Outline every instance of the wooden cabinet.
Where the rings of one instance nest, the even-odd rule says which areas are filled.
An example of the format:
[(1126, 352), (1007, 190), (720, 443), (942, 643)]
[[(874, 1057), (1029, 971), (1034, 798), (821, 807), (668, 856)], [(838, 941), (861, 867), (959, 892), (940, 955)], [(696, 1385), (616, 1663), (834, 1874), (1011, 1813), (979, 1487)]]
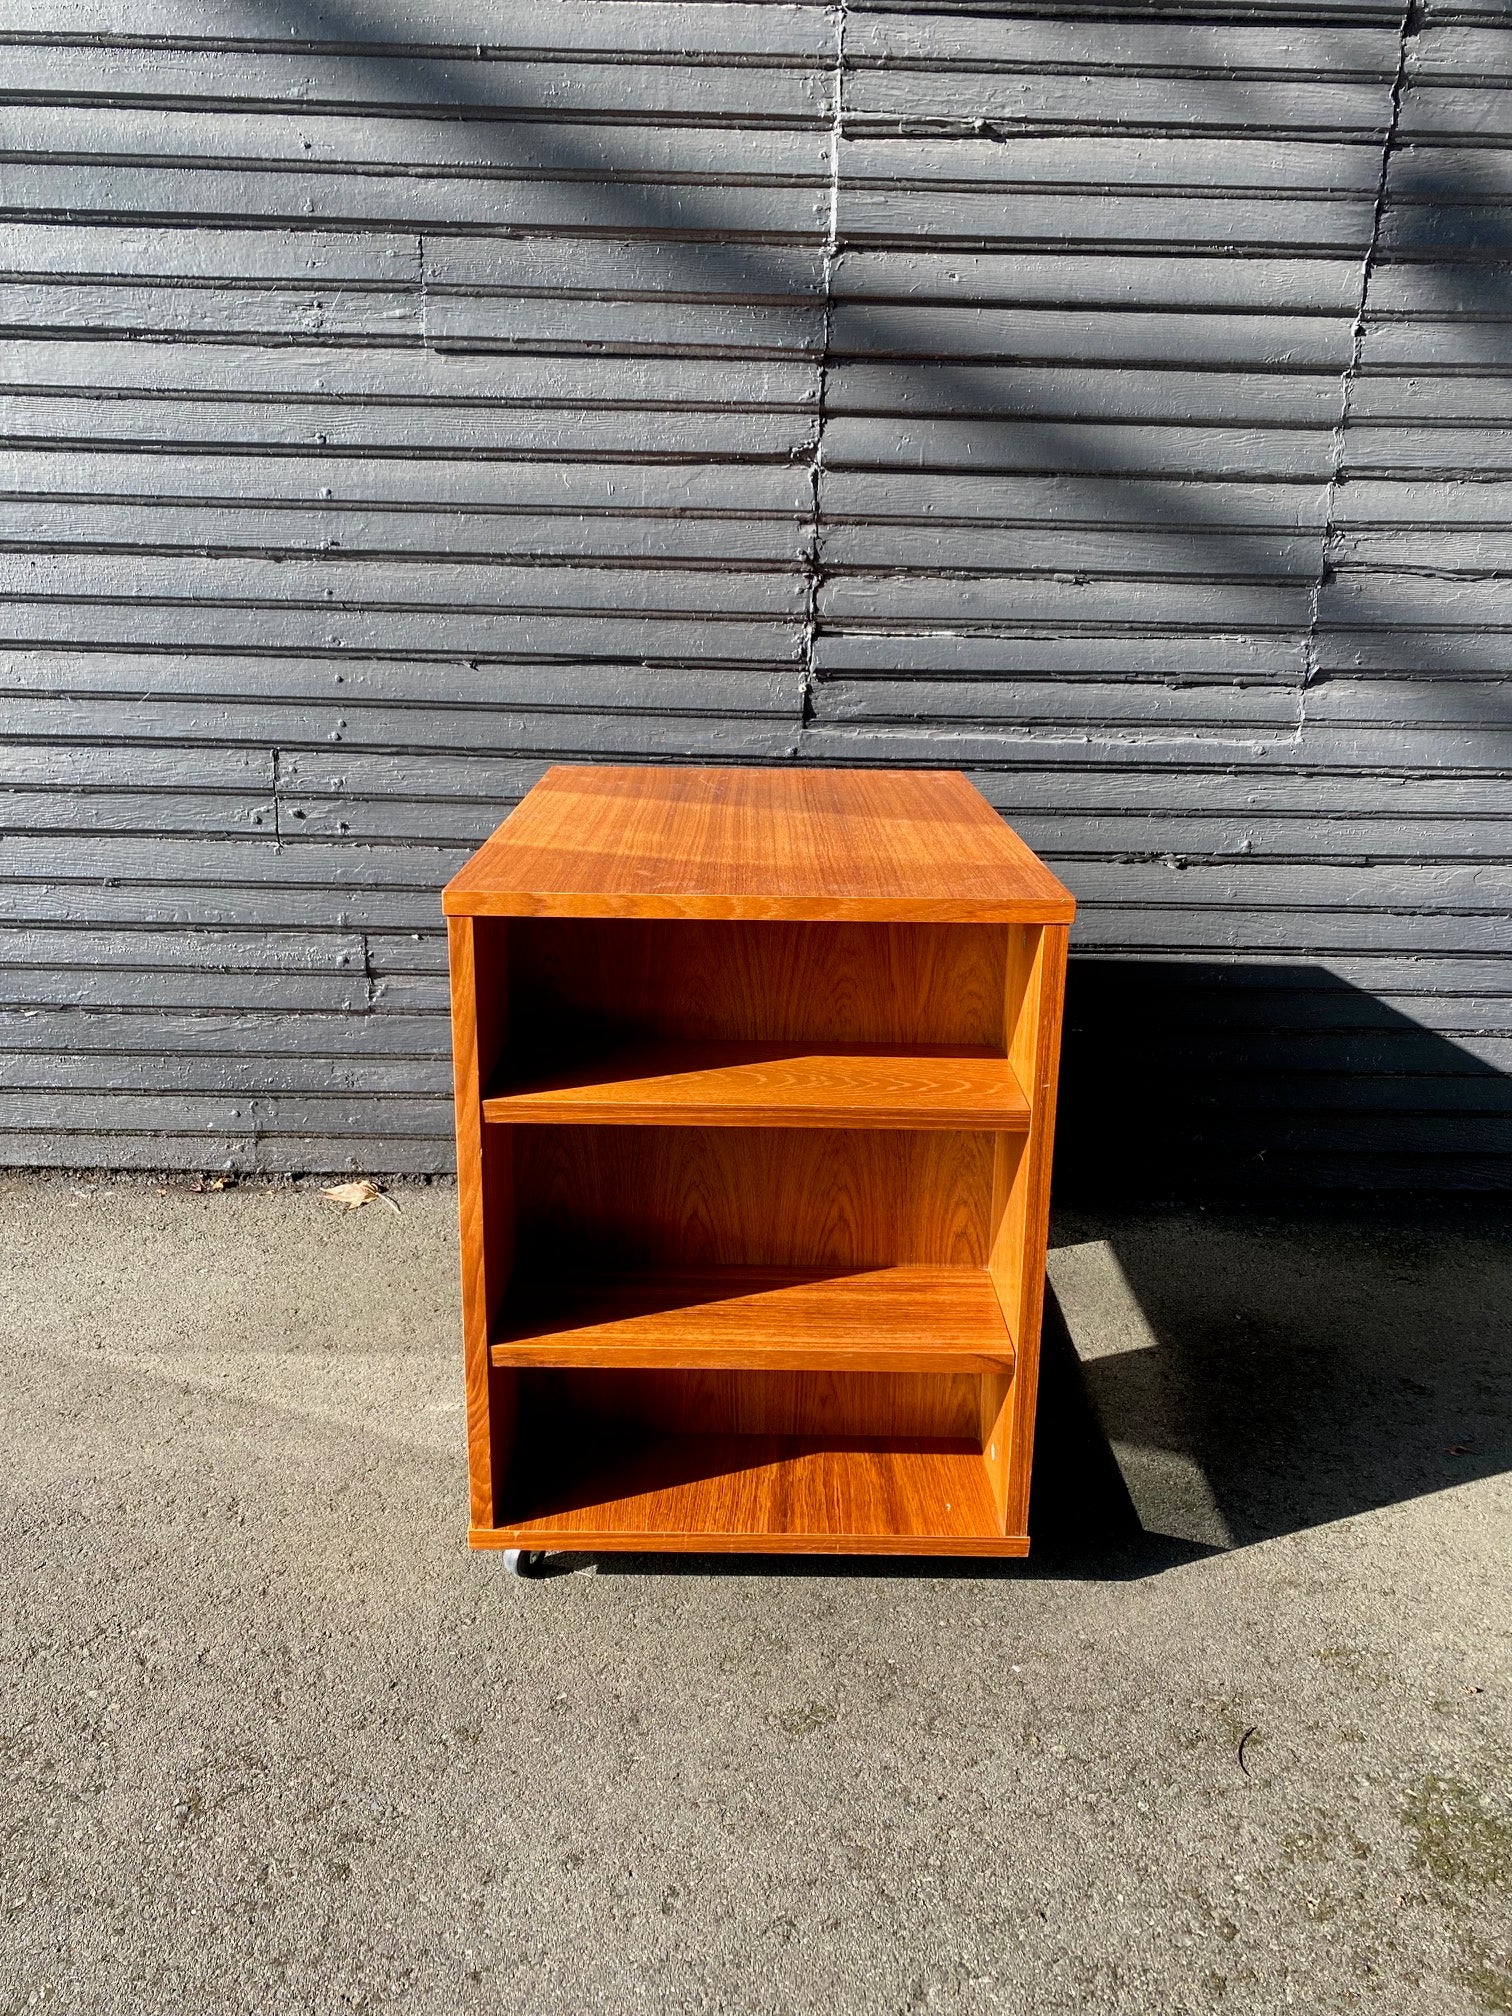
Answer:
[(473, 1545), (497, 1547), (1024, 1554), (1069, 893), (956, 773), (596, 767), (552, 769), (448, 887)]

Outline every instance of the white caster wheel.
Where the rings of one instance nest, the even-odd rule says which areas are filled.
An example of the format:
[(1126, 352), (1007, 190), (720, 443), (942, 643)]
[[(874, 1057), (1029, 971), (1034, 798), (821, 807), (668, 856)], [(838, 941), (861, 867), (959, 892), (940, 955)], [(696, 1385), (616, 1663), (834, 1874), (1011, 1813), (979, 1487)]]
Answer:
[(506, 1549), (504, 1553), (504, 1565), (506, 1574), (523, 1579), (529, 1575), (534, 1558), (533, 1554), (530, 1550), (516, 1549)]

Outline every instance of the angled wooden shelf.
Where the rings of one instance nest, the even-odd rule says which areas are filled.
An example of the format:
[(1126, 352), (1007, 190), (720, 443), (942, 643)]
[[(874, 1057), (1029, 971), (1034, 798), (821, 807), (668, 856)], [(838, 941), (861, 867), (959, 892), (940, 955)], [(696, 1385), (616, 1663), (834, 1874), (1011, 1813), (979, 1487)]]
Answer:
[(484, 1119), (493, 1124), (618, 1124), (750, 1127), (931, 1128), (1027, 1129), (1031, 1109), (1010, 1063), (1000, 1052), (858, 1046), (842, 1050), (783, 1043), (681, 1043), (664, 1041), (526, 1071), (518, 1081), (497, 1083), (483, 1100)]
[(504, 1504), (502, 1525), (471, 1532), (473, 1545), (587, 1551), (702, 1549), (713, 1551), (1024, 1555), (1028, 1538), (1003, 1534), (987, 1471), (976, 1443), (918, 1444), (878, 1439), (841, 1441), (814, 1436), (676, 1434), (624, 1440), (614, 1446), (570, 1445), (551, 1452), (550, 1460), (521, 1473)]
[(495, 1366), (623, 1366), (781, 1370), (817, 1368), (858, 1372), (1012, 1372), (1013, 1344), (986, 1268), (900, 1267), (844, 1270), (729, 1267), (631, 1272), (584, 1284), (550, 1281), (518, 1284), (505, 1298), (490, 1355)]
[(1019, 1554), (1025, 1553), (1055, 1094), (1070, 895), (964, 779), (952, 773), (640, 767), (554, 768), (448, 886), (472, 1541), (474, 1547)]

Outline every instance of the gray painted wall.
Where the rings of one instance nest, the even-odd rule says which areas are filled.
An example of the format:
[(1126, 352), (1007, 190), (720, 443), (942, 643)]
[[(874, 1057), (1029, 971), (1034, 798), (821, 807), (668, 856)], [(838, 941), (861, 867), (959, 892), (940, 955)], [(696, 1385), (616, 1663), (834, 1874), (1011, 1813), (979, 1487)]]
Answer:
[(451, 1155), (440, 883), (554, 758), (963, 766), (1081, 897), (1061, 1159), (1068, 1185), (1503, 1184), (1512, 1165), (1509, 703), (1512, 662), (1512, 23), (1501, 5), (1042, 6), (690, 4), (605, 0), (5, 0), (0, 10), (0, 288), (3, 292), (3, 1043), (0, 1162), (440, 1170)]

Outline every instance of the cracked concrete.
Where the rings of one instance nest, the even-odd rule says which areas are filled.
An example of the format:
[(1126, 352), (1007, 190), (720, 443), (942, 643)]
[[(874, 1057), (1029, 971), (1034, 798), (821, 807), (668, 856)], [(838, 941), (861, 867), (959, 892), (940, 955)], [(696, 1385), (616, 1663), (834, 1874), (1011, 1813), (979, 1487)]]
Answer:
[(1205, 1213), (1060, 1221), (1051, 1271), (1062, 1314), (1049, 1336), (1033, 1560), (1025, 1566), (571, 1561), (526, 1584), (466, 1550), (450, 1189), (417, 1185), (347, 1217), (301, 1186), (195, 1192), (183, 1179), (0, 1180), (3, 1863), (0, 2010), (685, 2012), (1341, 2012), (1466, 2016), (1511, 2008), (1508, 1426), (1512, 1259), (1504, 1221), (1486, 1212), (1282, 1221)]

